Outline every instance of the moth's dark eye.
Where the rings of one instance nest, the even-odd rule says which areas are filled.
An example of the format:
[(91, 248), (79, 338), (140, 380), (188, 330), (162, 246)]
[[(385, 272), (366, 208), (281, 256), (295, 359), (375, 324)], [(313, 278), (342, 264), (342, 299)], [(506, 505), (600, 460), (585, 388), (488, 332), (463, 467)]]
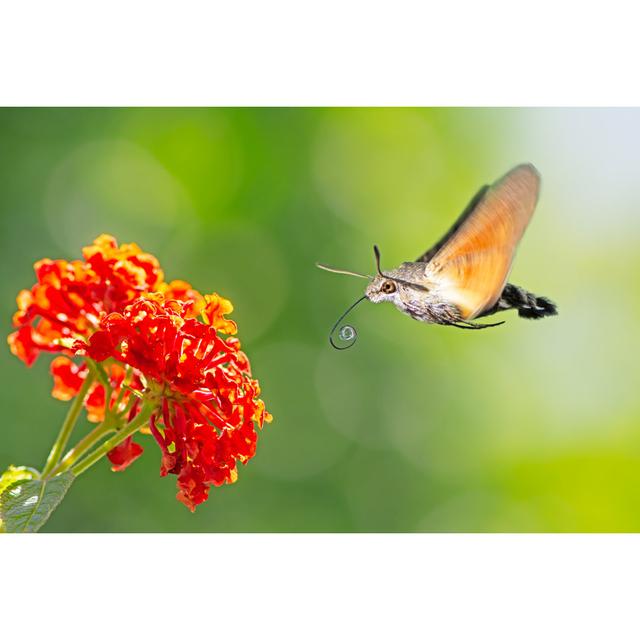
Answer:
[(396, 290), (396, 286), (393, 282), (388, 280), (383, 283), (381, 289), (383, 293), (388, 294), (394, 293)]

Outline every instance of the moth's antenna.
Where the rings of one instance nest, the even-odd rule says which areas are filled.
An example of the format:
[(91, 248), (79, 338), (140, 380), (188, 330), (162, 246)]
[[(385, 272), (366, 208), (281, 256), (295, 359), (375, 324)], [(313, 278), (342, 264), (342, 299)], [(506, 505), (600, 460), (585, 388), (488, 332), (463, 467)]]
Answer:
[(354, 307), (367, 298), (366, 296), (363, 296), (354, 303), (340, 316), (331, 329), (329, 336), (329, 342), (336, 350), (344, 350), (349, 348), (354, 345), (357, 339), (357, 333), (354, 327), (350, 325), (345, 325), (341, 326), (338, 332), (338, 336), (342, 341), (348, 343), (344, 346), (339, 346), (334, 342), (333, 335), (338, 326), (347, 315), (352, 311)]
[(316, 263), (316, 266), (319, 268), (329, 272), (341, 274), (354, 276), (366, 279), (372, 279), (372, 277), (368, 275), (362, 274), (356, 272), (334, 268), (320, 263)]
[(385, 276), (382, 272), (380, 265), (380, 251), (377, 245), (374, 245), (373, 247), (376, 263), (376, 267), (379, 275), (383, 277), (385, 277)]
[(378, 274), (382, 277), (388, 280), (392, 280), (399, 283), (412, 288), (424, 291), (428, 291), (428, 288), (426, 286), (416, 283), (411, 282), (406, 280), (388, 275), (383, 273), (381, 269), (380, 262), (380, 251), (377, 245), (374, 245), (373, 248), (376, 262), (376, 266)]

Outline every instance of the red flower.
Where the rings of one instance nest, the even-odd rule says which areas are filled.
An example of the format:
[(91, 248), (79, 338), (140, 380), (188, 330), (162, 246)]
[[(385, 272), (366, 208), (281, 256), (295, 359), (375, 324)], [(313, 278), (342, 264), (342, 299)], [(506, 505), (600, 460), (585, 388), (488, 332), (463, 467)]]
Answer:
[[(162, 451), (161, 475), (177, 474), (178, 498), (192, 510), (207, 498), (210, 486), (236, 482), (238, 461), (244, 464), (256, 453), (257, 429), (271, 419), (261, 399), (258, 382), (252, 378), (248, 360), (235, 337), (221, 337), (218, 332), (232, 336), (237, 332), (237, 324), (224, 316), (234, 310), (231, 302), (215, 293), (204, 296), (181, 279), (166, 283), (157, 260), (134, 244), (118, 245), (114, 238), (103, 234), (83, 250), (84, 261), (43, 260), (35, 264), (37, 284), (19, 294), (14, 323), (16, 331), (8, 337), (12, 352), (30, 366), (42, 351), (63, 352), (50, 364), (54, 382), (53, 397), (68, 401), (79, 393), (90, 370), (86, 362), (76, 363), (70, 358), (80, 354), (93, 360), (100, 374), (87, 391), (84, 402), (90, 422), (103, 422), (106, 413), (131, 421), (140, 410), (138, 396), (155, 407), (147, 431), (152, 433)], [(129, 437), (108, 453), (114, 471), (121, 471), (142, 454), (142, 447)]]
[[(259, 384), (251, 378), (249, 363), (236, 338), (220, 338), (213, 326), (199, 322), (187, 312), (189, 303), (165, 299), (157, 293), (154, 297), (138, 299), (121, 313), (112, 313), (103, 318), (97, 331), (86, 341), (75, 343), (79, 351), (98, 361), (112, 358), (133, 368), (144, 375), (153, 398), (162, 403), (162, 414), (159, 422), (152, 416), (150, 428), (162, 451), (161, 475), (178, 474), (179, 499), (192, 509), (207, 498), (209, 486), (235, 482), (237, 476), (236, 462), (246, 463), (255, 453), (257, 436), (255, 426), (261, 427), (264, 421), (271, 419), (259, 397)], [(226, 322), (219, 311), (215, 321)], [(220, 309), (228, 307), (220, 302)]]

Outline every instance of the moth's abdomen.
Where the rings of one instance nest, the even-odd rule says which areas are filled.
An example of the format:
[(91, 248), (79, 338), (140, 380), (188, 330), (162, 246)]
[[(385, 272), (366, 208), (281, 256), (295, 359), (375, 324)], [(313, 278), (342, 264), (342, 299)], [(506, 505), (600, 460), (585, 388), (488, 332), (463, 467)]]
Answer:
[(503, 310), (513, 309), (517, 309), (520, 317), (531, 319), (537, 319), (549, 316), (554, 316), (558, 313), (556, 304), (547, 298), (542, 296), (538, 296), (522, 288), (507, 282), (497, 303), (491, 308), (481, 313), (478, 317), (488, 316)]
[(432, 300), (426, 301), (410, 302), (397, 306), (399, 310), (416, 320), (427, 323), (434, 324), (448, 324), (459, 321), (461, 317), (459, 310), (453, 305), (440, 301)]

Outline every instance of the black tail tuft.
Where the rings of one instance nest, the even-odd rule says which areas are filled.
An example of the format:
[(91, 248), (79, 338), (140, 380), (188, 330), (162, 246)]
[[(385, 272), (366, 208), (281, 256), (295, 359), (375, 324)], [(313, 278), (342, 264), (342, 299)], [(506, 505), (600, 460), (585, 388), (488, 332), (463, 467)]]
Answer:
[(504, 289), (499, 302), (500, 308), (516, 308), (520, 317), (531, 319), (537, 319), (549, 316), (554, 316), (558, 314), (557, 307), (552, 301), (545, 297), (539, 297), (515, 285), (507, 284)]
[(518, 307), (518, 315), (521, 317), (531, 319), (537, 319), (549, 316), (554, 316), (558, 314), (556, 305), (546, 297), (537, 297), (536, 300), (535, 306), (524, 306)]

